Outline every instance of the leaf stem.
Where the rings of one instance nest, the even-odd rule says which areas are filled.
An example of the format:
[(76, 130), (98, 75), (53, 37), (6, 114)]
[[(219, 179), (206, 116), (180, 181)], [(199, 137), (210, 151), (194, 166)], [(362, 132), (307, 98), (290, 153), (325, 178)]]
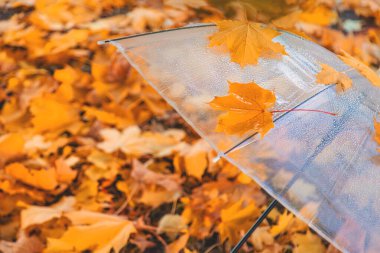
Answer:
[(271, 111), (271, 113), (275, 113), (290, 112), (294, 111), (309, 112), (314, 112), (321, 113), (334, 116), (337, 116), (337, 113), (334, 113), (321, 110), (311, 109), (290, 109), (286, 110), (275, 110)]

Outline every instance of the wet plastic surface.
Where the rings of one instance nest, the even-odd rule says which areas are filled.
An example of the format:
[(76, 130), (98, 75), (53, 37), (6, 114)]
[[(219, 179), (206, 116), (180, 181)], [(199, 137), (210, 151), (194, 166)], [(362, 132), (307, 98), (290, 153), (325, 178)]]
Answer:
[[(285, 46), (288, 55), (279, 60), (271, 59), (260, 59), (259, 65), (242, 68), (237, 64), (230, 62), (229, 55), (213, 48), (208, 48), (208, 36), (217, 30), (214, 25), (204, 25), (127, 38), (111, 41), (144, 77), (187, 121), (204, 138), (217, 150), (220, 155), (239, 167), (248, 175), (257, 181), (265, 190), (343, 252), (380, 252), (380, 154), (373, 139), (373, 119), (380, 110), (380, 89), (374, 87), (355, 70), (343, 63), (336, 55), (314, 43), (285, 32), (274, 40)], [(211, 108), (208, 104), (215, 96), (225, 96), (228, 90), (227, 80), (237, 82), (255, 82), (265, 88), (276, 91), (277, 101), (276, 110), (299, 108), (321, 110), (338, 113), (336, 117), (319, 113), (301, 112), (275, 114), (275, 126), (263, 140), (252, 133), (248, 133), (244, 136), (231, 136), (214, 131), (219, 113)], [(337, 94), (334, 87), (316, 84), (315, 76), (320, 70), (320, 63), (325, 63), (350, 76), (354, 83), (353, 88), (342, 94)]]

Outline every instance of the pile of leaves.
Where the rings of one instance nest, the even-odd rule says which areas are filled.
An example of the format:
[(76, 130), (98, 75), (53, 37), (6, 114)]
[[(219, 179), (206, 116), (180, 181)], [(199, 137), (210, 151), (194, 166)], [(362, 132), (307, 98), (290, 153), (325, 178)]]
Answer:
[[(0, 252), (165, 252), (227, 252), (240, 238), (267, 205), (268, 198), (255, 183), (236, 168), (224, 161), (213, 162), (215, 154), (145, 82), (113, 47), (99, 47), (96, 42), (103, 39), (181, 26), (196, 22), (216, 22), (226, 18), (247, 19), (262, 22), (308, 36), (324, 46), (337, 52), (342, 49), (368, 65), (379, 67), (380, 56), (380, 4), (375, 0), (346, 0), (337, 2), (330, 0), (307, 1), (303, 0), (251, 0), (247, 1), (163, 0), (145, 1), (139, 0), (11, 0), (2, 4), (0, 12)], [(245, 251), (272, 252), (337, 252), (286, 210), (276, 209), (245, 245)], [(376, 141), (380, 144), (380, 126), (375, 119)], [(337, 83), (342, 79), (337, 75)]]

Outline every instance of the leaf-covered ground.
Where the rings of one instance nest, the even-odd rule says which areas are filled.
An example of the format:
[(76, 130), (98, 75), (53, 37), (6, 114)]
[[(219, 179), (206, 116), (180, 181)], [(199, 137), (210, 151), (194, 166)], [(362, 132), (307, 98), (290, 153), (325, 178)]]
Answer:
[[(248, 19), (271, 24), (309, 37), (318, 43), (336, 52), (342, 49), (376, 69), (380, 64), (380, 3), (376, 0), (333, 0), (250, 0), (244, 1), (160, 0), (11, 0), (1, 3), (0, 12), (0, 252), (9, 253), (40, 252), (164, 252), (226, 252), (240, 238), (267, 205), (269, 198), (255, 183), (236, 168), (224, 161), (212, 162), (216, 154), (192, 130), (144, 81), (112, 47), (98, 46), (96, 41), (108, 38), (182, 26), (189, 23), (218, 21), (224, 18)], [(243, 247), (245, 251), (267, 253), (304, 253), (337, 252), (287, 211), (278, 207)]]

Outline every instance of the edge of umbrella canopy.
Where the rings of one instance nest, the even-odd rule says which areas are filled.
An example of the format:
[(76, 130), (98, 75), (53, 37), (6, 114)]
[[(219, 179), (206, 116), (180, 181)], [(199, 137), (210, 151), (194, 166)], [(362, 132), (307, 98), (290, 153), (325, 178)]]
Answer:
[[(285, 207), (292, 212), (325, 239), (331, 243), (337, 248), (343, 252), (348, 252), (345, 248), (320, 227), (313, 223), (314, 220), (312, 220), (301, 213), (300, 210), (290, 203), (286, 196), (273, 189), (260, 178), (256, 175), (248, 172), (232, 157), (222, 150), (228, 150), (228, 148), (223, 149), (215, 144), (198, 126), (188, 119), (188, 115), (185, 115), (179, 107), (177, 103), (170, 98), (151, 80), (147, 77), (147, 82), (178, 112), (196, 132), (210, 144), (212, 148), (216, 150), (219, 157), (223, 157), (232, 164), (236, 166), (256, 181), (268, 194), (277, 199)], [(163, 34), (172, 32), (205, 27), (214, 27), (214, 24), (200, 24), (202, 25), (189, 26), (173, 29), (155, 32), (122, 37), (114, 39), (100, 41), (97, 43), (101, 45), (104, 44), (109, 43), (117, 47), (119, 51), (123, 54), (133, 67), (144, 77), (146, 73), (141, 68), (125, 51), (131, 48), (126, 48), (119, 44), (118, 41), (147, 36), (154, 34)], [(234, 150), (236, 149), (240, 149), (249, 145), (254, 141), (250, 136), (246, 136), (243, 140), (232, 146)], [(315, 96), (328, 90), (332, 91), (332, 86), (329, 86), (322, 89), (313, 96)], [(306, 41), (305, 39), (299, 36), (280, 30), (282, 32)], [(354, 75), (361, 75), (354, 71), (353, 72)], [(346, 71), (351, 71), (351, 68), (347, 68)], [(288, 114), (285, 113), (279, 117)], [(304, 171), (300, 171), (301, 175)]]

